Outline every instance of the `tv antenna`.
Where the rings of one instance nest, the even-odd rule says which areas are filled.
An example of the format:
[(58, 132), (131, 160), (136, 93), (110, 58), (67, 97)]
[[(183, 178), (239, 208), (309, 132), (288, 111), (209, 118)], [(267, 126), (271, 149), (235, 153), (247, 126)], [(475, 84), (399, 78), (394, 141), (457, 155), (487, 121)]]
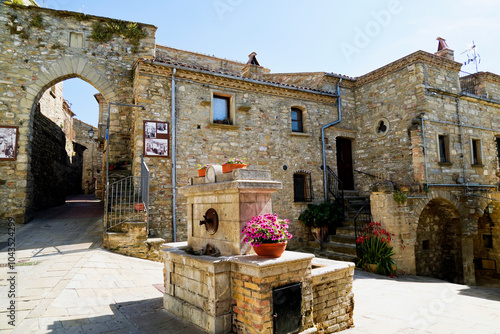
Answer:
[[(463, 52), (462, 53), (462, 54), (467, 53), (467, 60), (462, 64), (467, 65), (473, 63), (475, 64), (476, 72), (476, 73), (479, 72), (478, 69), (478, 64), (480, 63), (481, 59), (480, 55), (476, 52), (476, 46), (473, 40), (472, 42), (472, 46), (468, 49)], [(473, 52), (472, 53), (472, 54), (469, 53)]]

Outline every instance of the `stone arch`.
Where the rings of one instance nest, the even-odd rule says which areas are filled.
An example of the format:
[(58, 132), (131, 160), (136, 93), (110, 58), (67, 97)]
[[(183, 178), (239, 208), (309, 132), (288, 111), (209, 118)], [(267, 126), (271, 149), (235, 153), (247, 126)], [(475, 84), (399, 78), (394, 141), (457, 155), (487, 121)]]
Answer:
[(116, 100), (118, 95), (115, 88), (110, 80), (101, 72), (92, 67), (92, 63), (87, 59), (83, 57), (66, 56), (60, 60), (49, 64), (45, 64), (40, 66), (35, 80), (26, 87), (26, 94), (20, 102), (20, 106), (27, 118), (28, 121), (24, 131), (20, 131), (20, 135), (27, 136), (28, 140), (24, 141), (28, 144), (19, 155), (23, 156), (19, 162), (26, 164), (25, 170), (27, 170), (26, 183), (26, 206), (25, 221), (29, 221), (32, 217), (34, 213), (34, 187), (33, 189), (34, 180), (31, 168), (30, 158), (33, 153), (33, 131), (35, 110), (40, 99), (46, 90), (53, 85), (64, 80), (72, 78), (78, 78), (88, 83), (98, 90), (104, 97), (109, 102)]
[(462, 249), (462, 230), (460, 210), (448, 199), (441, 197), (436, 197), (427, 202), (420, 214), (417, 228), (415, 250), (416, 274), (426, 276), (434, 277), (456, 283), (463, 283), (464, 279)]
[(431, 201), (439, 199), (443, 199), (448, 201), (461, 212), (462, 212), (462, 205), (458, 198), (448, 191), (430, 190), (426, 199), (419, 201), (415, 204), (415, 208), (414, 212), (421, 213), (424, 209)]
[(473, 237), (474, 267), (475, 279), (478, 284), (490, 283), (491, 281), (500, 279), (500, 201), (496, 200), (490, 200), (482, 197), (477, 206), (482, 210), (482, 215), (477, 218), (477, 232)]
[(54, 84), (61, 81), (72, 78), (80, 78), (93, 86), (103, 95), (106, 100), (110, 102), (116, 100), (117, 94), (113, 85), (108, 78), (94, 68), (88, 59), (81, 57), (67, 56), (60, 60), (49, 65), (41, 66), (35, 81), (26, 87), (26, 95), (21, 101), (21, 106), (32, 108), (34, 103), (41, 97), (44, 91)]

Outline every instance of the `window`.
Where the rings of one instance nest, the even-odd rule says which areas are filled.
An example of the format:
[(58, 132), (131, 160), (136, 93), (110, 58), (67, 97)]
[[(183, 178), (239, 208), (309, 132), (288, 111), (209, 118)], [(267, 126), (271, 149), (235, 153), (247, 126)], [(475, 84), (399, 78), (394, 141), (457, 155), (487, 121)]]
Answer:
[(215, 95), (214, 93), (213, 98), (213, 124), (225, 124), (230, 125), (232, 124), (231, 119), (231, 98), (228, 96)]
[(304, 171), (300, 171), (293, 174), (294, 190), (294, 202), (309, 202), (313, 200), (313, 193), (312, 188), (311, 177), (310, 173)]
[(441, 163), (451, 163), (449, 155), (449, 137), (446, 135), (438, 135), (438, 141), (439, 161)]
[(303, 112), (301, 109), (295, 108), (291, 108), (291, 114), (292, 128), (292, 132), (303, 132)]
[(471, 151), (472, 157), (472, 165), (482, 165), (482, 158), (481, 145), (481, 141), (478, 139), (472, 139), (471, 141), (471, 145), (472, 153)]

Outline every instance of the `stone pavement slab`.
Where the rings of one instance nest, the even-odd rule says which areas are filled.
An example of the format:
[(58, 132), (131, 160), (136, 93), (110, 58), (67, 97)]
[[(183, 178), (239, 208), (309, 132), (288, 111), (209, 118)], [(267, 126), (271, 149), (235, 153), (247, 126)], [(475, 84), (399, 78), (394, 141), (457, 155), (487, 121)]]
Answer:
[[(16, 236), (16, 265), (13, 271), (4, 265), (0, 267), (0, 333), (9, 333), (194, 333), (199, 334), (204, 333), (196, 327), (170, 314), (163, 309), (162, 300), (163, 294), (152, 285), (163, 284), (163, 267), (161, 263), (119, 255), (100, 248), (102, 237), (102, 203), (84, 198), (78, 198), (68, 202), (64, 206), (41, 212), (35, 220), (26, 225), (18, 226)], [(16, 299), (8, 298), (8, 285), (6, 279), (9, 272), (15, 272), (16, 280)], [(15, 328), (8, 324), (7, 311), (11, 299), (16, 301)], [(0, 245), (0, 264), (7, 264), (7, 249)], [(0, 242), (7, 241), (5, 229), (0, 230)]]
[(356, 270), (354, 278), (353, 287), (355, 297), (354, 318), (355, 327), (343, 332), (347, 334), (372, 333), (452, 333), (487, 334), (500, 333), (500, 288), (488, 287), (474, 287), (446, 282), (438, 279), (408, 275), (392, 279), (387, 277)]

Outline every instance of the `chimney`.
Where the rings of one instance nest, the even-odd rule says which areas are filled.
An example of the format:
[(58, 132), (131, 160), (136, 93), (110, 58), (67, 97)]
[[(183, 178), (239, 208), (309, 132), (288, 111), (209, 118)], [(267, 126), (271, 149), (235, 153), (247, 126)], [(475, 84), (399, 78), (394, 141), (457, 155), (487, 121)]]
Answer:
[(249, 55), (249, 59), (246, 65), (243, 67), (242, 72), (242, 76), (246, 78), (255, 79), (262, 79), (263, 69), (260, 65), (256, 58), (257, 52), (253, 52)]
[(438, 43), (438, 49), (435, 55), (446, 58), (452, 60), (454, 60), (454, 51), (450, 49), (449, 48), (446, 42), (446, 40), (440, 37), (437, 37)]

